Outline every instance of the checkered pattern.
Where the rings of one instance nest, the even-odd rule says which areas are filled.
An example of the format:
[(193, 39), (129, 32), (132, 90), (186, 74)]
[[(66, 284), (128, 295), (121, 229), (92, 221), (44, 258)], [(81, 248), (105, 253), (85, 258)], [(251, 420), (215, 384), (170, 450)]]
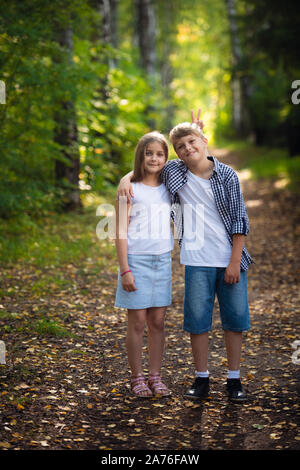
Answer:
[[(215, 157), (209, 156), (207, 158), (214, 162), (214, 170), (210, 180), (213, 194), (217, 209), (224, 224), (229, 241), (232, 246), (232, 234), (242, 234), (247, 236), (249, 232), (249, 221), (239, 181), (237, 175), (233, 169), (227, 165), (220, 163)], [(179, 244), (181, 246), (183, 235), (183, 215), (178, 194), (178, 190), (187, 182), (187, 167), (180, 159), (168, 161), (162, 173), (163, 181), (171, 195), (172, 207), (171, 216), (174, 223)], [(241, 260), (241, 269), (246, 271), (253, 260), (245, 247), (244, 247)]]

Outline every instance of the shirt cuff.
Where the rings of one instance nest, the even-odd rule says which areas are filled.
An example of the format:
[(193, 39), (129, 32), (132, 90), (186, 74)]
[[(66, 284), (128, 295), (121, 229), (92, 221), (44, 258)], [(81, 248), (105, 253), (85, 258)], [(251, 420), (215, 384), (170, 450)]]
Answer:
[(241, 234), (247, 236), (249, 232), (249, 227), (245, 220), (246, 219), (241, 219), (233, 221), (232, 225), (232, 229), (231, 231), (232, 235), (235, 234)]

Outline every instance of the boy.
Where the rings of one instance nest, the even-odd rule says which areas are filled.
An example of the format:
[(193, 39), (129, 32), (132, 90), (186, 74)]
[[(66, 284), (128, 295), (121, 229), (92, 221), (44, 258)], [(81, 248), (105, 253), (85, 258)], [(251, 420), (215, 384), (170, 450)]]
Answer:
[(208, 333), (211, 329), (215, 293), (218, 298), (228, 360), (227, 391), (230, 400), (238, 402), (245, 401), (247, 397), (240, 380), (240, 362), (242, 342), (242, 332), (248, 330), (250, 326), (247, 290), (247, 269), (253, 261), (244, 246), (245, 237), (249, 232), (249, 222), (237, 175), (231, 168), (208, 154), (207, 141), (201, 130), (198, 111), (197, 119), (193, 118), (193, 123), (180, 123), (171, 130), (169, 138), (179, 159), (167, 162), (162, 174), (163, 181), (172, 196), (172, 216), (176, 229), (180, 247), (180, 261), (185, 267), (184, 330), (190, 333), (192, 352), (196, 369), (195, 381), (184, 396), (194, 399), (202, 399), (209, 395), (209, 373), (207, 369), (208, 353)]

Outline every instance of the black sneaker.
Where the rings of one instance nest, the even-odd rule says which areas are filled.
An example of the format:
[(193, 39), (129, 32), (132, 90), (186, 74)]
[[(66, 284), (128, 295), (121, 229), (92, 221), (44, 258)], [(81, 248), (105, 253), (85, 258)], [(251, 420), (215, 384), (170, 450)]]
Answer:
[(209, 377), (201, 378), (203, 377), (197, 377), (194, 382), (192, 386), (184, 395), (186, 397), (192, 399), (203, 399), (208, 397), (209, 391)]
[(230, 400), (236, 402), (242, 402), (247, 400), (247, 396), (242, 386), (240, 379), (227, 379), (226, 390), (227, 388), (228, 395)]

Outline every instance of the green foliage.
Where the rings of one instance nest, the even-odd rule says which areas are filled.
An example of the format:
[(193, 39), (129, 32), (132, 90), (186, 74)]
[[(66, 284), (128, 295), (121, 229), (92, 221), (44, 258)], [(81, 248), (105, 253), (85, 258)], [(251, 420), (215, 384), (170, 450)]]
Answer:
[(239, 73), (248, 81), (248, 93), (245, 105), (249, 108), (251, 120), (251, 131), (255, 136), (255, 140), (258, 145), (269, 145), (287, 147), (292, 156), (300, 153), (300, 111), (299, 106), (293, 104), (291, 100), (292, 91), (291, 86), (293, 81), (300, 77), (299, 44), (299, 3), (289, 0), (285, 2), (266, 0), (262, 2), (258, 0), (238, 1), (239, 9), (239, 35), (243, 48), (243, 60), (239, 65)]
[[(110, 187), (119, 181), (120, 176), (132, 168), (135, 147), (140, 136), (149, 130), (145, 120), (145, 111), (153, 98), (150, 95), (150, 88), (138, 70), (133, 68), (130, 57), (124, 54), (121, 60), (121, 67), (110, 70), (107, 76), (107, 83), (108, 93), (105, 101), (101, 99), (101, 92), (95, 86), (95, 91), (91, 101), (92, 107), (87, 115), (83, 115), (80, 128), (82, 135), (81, 149), (82, 153), (82, 171), (81, 176), (84, 181), (91, 189), (104, 193), (108, 191)], [(141, 96), (145, 97), (143, 101), (139, 100)]]
[(252, 72), (252, 93), (249, 99), (249, 108), (253, 124), (256, 134), (256, 143), (260, 145), (264, 144), (279, 145), (283, 146), (286, 142), (283, 131), (283, 124), (285, 120), (288, 109), (287, 97), (290, 84), (285, 72), (282, 68), (277, 67), (275, 70), (265, 64), (257, 63)]
[(190, 120), (190, 109), (196, 109), (200, 107), (203, 111), (206, 127), (204, 129), (211, 143), (215, 134), (221, 134), (230, 125), (231, 109), (230, 78), (230, 38), (228, 32), (228, 25), (225, 2), (216, 0), (201, 2), (201, 10), (192, 1), (185, 2), (180, 11), (181, 13), (177, 26), (177, 49), (171, 57), (176, 74), (172, 86), (174, 90), (176, 111), (175, 122)]
[[(55, 187), (54, 174), (55, 159), (61, 158), (60, 149), (53, 139), (54, 119), (58, 101), (62, 95), (76, 96), (76, 83), (80, 70), (66, 64), (65, 60), (59, 65), (56, 60), (58, 55), (63, 54), (54, 38), (55, 20), (64, 13), (63, 9), (55, 8), (62, 5), (58, 2), (48, 5), (43, 2), (34, 2), (8, 2), (1, 12), (0, 30), (1, 78), (5, 81), (7, 93), (6, 104), (0, 107), (0, 122), (1, 126), (0, 145), (1, 161), (0, 165), (1, 193), (0, 216), (11, 217), (24, 212), (33, 216), (43, 215), (50, 210), (58, 210), (60, 193)], [(54, 16), (50, 17), (52, 8)]]
[(277, 149), (273, 149), (262, 147), (257, 155), (249, 161), (249, 165), (254, 178), (270, 178), (278, 180), (283, 180), (283, 187), (287, 186), (294, 191), (299, 191), (300, 179), (300, 156), (297, 156), (292, 159), (288, 156), (287, 152)]
[(300, 155), (290, 158), (287, 149), (258, 146), (251, 144), (245, 140), (233, 140), (229, 141), (224, 139), (217, 142), (218, 146), (223, 147), (233, 152), (235, 152), (239, 155), (241, 168), (250, 170), (251, 177), (255, 179), (271, 179), (275, 181), (279, 181), (279, 187), (287, 187), (295, 192), (299, 192), (300, 182)]
[[(98, 198), (89, 203), (89, 207), (84, 214), (74, 212), (70, 214), (52, 214), (34, 221), (29, 215), (0, 221), (0, 258), (2, 266), (15, 264), (28, 263), (39, 268), (57, 268), (67, 264), (78, 263), (89, 258), (93, 259), (98, 269), (102, 269), (108, 259), (115, 256), (114, 246), (108, 239), (98, 240), (96, 234), (96, 227), (99, 220), (96, 215), (97, 206), (107, 201)], [(59, 288), (65, 287), (69, 281), (57, 275), (55, 278), (40, 274), (39, 280), (32, 284), (33, 292), (40, 294), (47, 291), (49, 282)], [(11, 295), (5, 291), (4, 295)]]
[[(63, 148), (54, 141), (55, 117), (65, 118), (61, 103), (70, 99), (76, 106), (81, 162), (81, 189), (104, 192), (111, 190), (122, 174), (132, 167), (134, 148), (139, 137), (149, 130), (146, 120), (145, 111), (157, 99), (135, 61), (136, 53), (132, 56), (130, 47), (127, 43), (117, 51), (101, 41), (101, 16), (90, 5), (88, 1), (63, 2), (56, 0), (51, 4), (36, 0), (32, 2), (8, 2), (1, 14), (0, 25), (1, 79), (5, 81), (7, 92), (6, 104), (0, 107), (0, 120), (2, 131), (0, 137), (0, 151), (1, 155), (0, 170), (1, 187), (0, 192), (0, 217), (9, 218), (24, 214), (37, 218), (60, 209), (67, 185), (58, 187), (55, 180), (55, 161), (60, 160), (68, 163), (62, 152)], [(71, 62), (67, 52), (58, 43), (58, 31), (68, 26), (72, 27), (74, 54)], [(119, 62), (117, 67), (109, 69), (107, 63), (113, 57)]]
[[(292, 3), (253, 0), (236, 2), (237, 9), (238, 35), (242, 45), (243, 59), (234, 70), (231, 64), (232, 56), (226, 2), (219, 0), (161, 2), (154, 0), (157, 29), (156, 41), (157, 73), (155, 77), (147, 77), (140, 67), (135, 11), (136, 3), (131, 0), (118, 1), (117, 42), (113, 47), (102, 38), (103, 25), (97, 2), (86, 0), (61, 1), (24, 0), (2, 2), (0, 21), (0, 79), (6, 84), (6, 104), (0, 104), (0, 219), (16, 219), (11, 225), (31, 226), (29, 220), (38, 219), (63, 210), (64, 198), (71, 185), (66, 179), (59, 185), (54, 173), (58, 160), (68, 164), (67, 154), (73, 150), (58, 143), (56, 136), (58, 123), (67, 119), (69, 113), (62, 104), (71, 103), (75, 113), (81, 164), (80, 185), (82, 201), (88, 193), (113, 195), (117, 183), (122, 175), (132, 168), (135, 146), (141, 135), (155, 128), (167, 134), (176, 122), (190, 119), (190, 109), (202, 108), (209, 140), (233, 133), (231, 125), (232, 111), (231, 79), (234, 72), (248, 82), (248, 95), (244, 104), (250, 116), (250, 133), (255, 135), (257, 144), (289, 146), (291, 155), (298, 155), (300, 107), (291, 104), (291, 82), (299, 78), (297, 14), (299, 7), (292, 8)], [(60, 33), (66, 30), (72, 31), (73, 53), (61, 44)]]

